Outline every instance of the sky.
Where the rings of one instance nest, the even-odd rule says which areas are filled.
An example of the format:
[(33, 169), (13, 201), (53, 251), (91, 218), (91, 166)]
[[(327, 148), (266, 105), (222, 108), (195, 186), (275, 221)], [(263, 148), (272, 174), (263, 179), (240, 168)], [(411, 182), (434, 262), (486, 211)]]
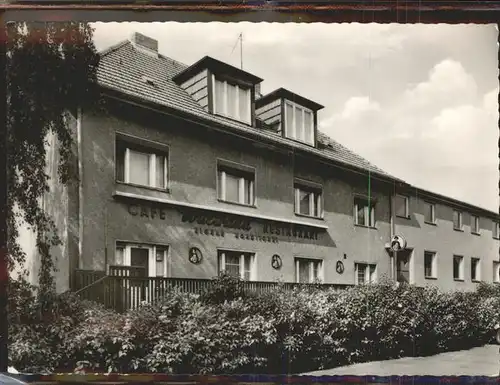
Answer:
[(498, 62), (497, 25), (444, 25), (363, 24), (287, 23), (132, 23), (94, 23), (96, 49), (101, 50), (130, 37), (133, 32), (139, 32), (158, 40), (160, 53), (185, 64), (192, 64), (207, 54), (240, 68), (239, 33), (243, 34), (243, 69), (264, 79), (261, 90), (264, 94), (283, 87), (325, 106), (318, 114), (319, 129), (385, 171), (413, 185), (497, 212), (499, 207)]

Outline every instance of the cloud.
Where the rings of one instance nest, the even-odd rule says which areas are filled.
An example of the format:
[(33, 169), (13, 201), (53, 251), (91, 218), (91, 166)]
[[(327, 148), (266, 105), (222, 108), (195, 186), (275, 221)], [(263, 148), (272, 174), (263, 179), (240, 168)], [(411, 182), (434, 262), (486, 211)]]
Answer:
[[(429, 72), (427, 78), (415, 85), (410, 85), (401, 98), (383, 104), (366, 96), (351, 97), (334, 114), (321, 122), (321, 129), (388, 172), (422, 188), (437, 192), (493, 209), (498, 208), (498, 193), (496, 187), (498, 180), (498, 86), (480, 96), (473, 76), (457, 61), (446, 59), (435, 64)], [(477, 183), (484, 185), (479, 188)]]
[(367, 113), (380, 111), (380, 105), (375, 101), (371, 101), (369, 97), (363, 96), (365, 97), (352, 97), (346, 101), (341, 116), (344, 119), (356, 119), (366, 115)]
[(483, 107), (488, 114), (493, 115), (493, 118), (498, 120), (499, 111), (498, 98), (499, 94), (499, 90), (498, 88), (494, 88), (493, 90), (485, 94), (483, 98)]
[(474, 78), (469, 74), (465, 70), (461, 63), (450, 59), (446, 59), (434, 65), (429, 74), (428, 79), (405, 91), (404, 96), (404, 101), (411, 110), (430, 108), (434, 109), (452, 104), (461, 104), (474, 102), (477, 96), (477, 87)]

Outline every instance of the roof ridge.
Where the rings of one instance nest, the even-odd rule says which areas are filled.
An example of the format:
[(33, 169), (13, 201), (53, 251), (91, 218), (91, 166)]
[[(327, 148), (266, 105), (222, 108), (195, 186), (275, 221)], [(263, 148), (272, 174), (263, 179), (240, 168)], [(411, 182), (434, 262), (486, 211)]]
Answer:
[(158, 53), (158, 57), (164, 60), (166, 60), (170, 61), (174, 64), (186, 67), (186, 68), (190, 66), (189, 65), (172, 58), (168, 56)]
[(100, 51), (99, 54), (102, 57), (114, 51), (115, 51), (124, 46), (127, 44), (131, 44), (129, 40), (127, 39), (126, 39), (112, 45)]

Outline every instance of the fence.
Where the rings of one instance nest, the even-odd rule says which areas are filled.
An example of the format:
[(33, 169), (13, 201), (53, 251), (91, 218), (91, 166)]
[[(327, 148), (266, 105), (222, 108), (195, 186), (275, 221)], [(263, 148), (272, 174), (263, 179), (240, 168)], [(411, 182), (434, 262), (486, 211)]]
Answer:
[[(153, 303), (164, 295), (167, 291), (177, 290), (190, 293), (199, 294), (210, 287), (214, 281), (210, 279), (180, 278), (147, 277), (143, 267), (135, 266), (109, 266), (109, 276), (103, 271), (75, 270), (75, 285), (74, 290), (84, 299), (98, 302), (117, 311), (124, 311), (138, 307), (143, 302)], [(293, 290), (294, 288), (312, 286), (307, 284), (254, 281), (243, 282), (244, 289), (254, 292), (268, 292), (280, 285), (287, 290)], [(347, 284), (320, 284), (324, 288), (342, 290), (352, 286)]]

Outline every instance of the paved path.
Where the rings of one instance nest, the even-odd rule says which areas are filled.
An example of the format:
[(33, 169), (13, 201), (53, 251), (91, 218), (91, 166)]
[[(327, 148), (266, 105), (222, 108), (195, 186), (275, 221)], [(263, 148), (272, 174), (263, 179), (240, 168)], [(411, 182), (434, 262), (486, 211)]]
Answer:
[(369, 362), (308, 373), (307, 375), (321, 376), (324, 375), (367, 375), (382, 376), (397, 375), (429, 375), (433, 376), (460, 375), (493, 376), (498, 376), (500, 369), (500, 354), (498, 345), (485, 345), (485, 346), (462, 351), (443, 353), (436, 355), (427, 357), (405, 358), (383, 361)]

